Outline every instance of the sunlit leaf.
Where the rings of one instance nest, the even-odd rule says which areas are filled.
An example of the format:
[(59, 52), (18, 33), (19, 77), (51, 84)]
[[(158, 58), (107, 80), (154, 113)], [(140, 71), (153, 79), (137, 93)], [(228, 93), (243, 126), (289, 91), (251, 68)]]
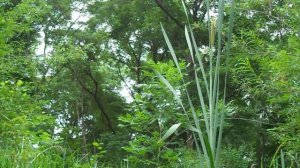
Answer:
[(172, 125), (162, 137), (159, 141), (158, 143), (161, 143), (162, 142), (172, 135), (178, 128), (181, 124), (182, 123), (180, 123)]

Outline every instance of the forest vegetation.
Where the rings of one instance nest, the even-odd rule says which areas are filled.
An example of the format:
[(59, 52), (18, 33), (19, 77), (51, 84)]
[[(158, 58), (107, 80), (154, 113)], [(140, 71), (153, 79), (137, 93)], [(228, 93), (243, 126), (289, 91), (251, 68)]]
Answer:
[(218, 168), (275, 168), (279, 167), (300, 168), (300, 0), (88, 0), (0, 0), (0, 168), (7, 168), (70, 168), (110, 167), (115, 168), (193, 168), (197, 167)]

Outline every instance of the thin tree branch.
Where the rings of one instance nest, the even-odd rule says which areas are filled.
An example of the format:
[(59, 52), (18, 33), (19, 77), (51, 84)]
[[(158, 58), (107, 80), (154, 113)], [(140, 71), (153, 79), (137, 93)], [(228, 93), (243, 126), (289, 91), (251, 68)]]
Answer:
[(184, 27), (179, 20), (178, 20), (168, 12), (168, 9), (167, 11), (161, 3), (160, 0), (155, 0), (155, 1), (157, 5), (169, 18), (175, 22), (177, 26), (178, 26), (182, 29), (184, 29)]
[(95, 86), (95, 90), (93, 95), (92, 93), (92, 95), (97, 105), (101, 111), (107, 121), (107, 123), (110, 129), (114, 134), (115, 132), (111, 123), (110, 117), (108, 115), (104, 107), (102, 99), (99, 98), (98, 93), (99, 89), (99, 85), (97, 81), (92, 74), (90, 67), (88, 67), (86, 73), (90, 78), (93, 82)]
[(74, 70), (70, 65), (69, 67), (74, 74), (74, 75), (78, 82), (81, 87), (93, 97), (96, 103), (98, 108), (99, 108), (101, 114), (103, 114), (107, 122), (107, 124), (110, 130), (114, 133), (115, 133), (115, 131), (112, 126), (110, 118), (107, 113), (104, 107), (102, 100), (98, 96), (98, 88), (99, 86), (97, 81), (92, 74), (90, 68), (88, 68), (85, 72), (86, 76), (87, 74), (93, 82), (95, 86), (95, 88), (94, 92), (89, 89), (78, 77), (76, 74), (75, 68)]
[(240, 118), (224, 118), (227, 120), (241, 120), (245, 121), (258, 123), (262, 124), (275, 126), (279, 124), (275, 124), (264, 122), (257, 120), (252, 119)]
[(118, 73), (117, 73), (121, 80), (124, 82), (125, 86), (129, 91), (130, 96), (134, 99), (134, 94), (132, 93), (134, 93), (132, 89), (131, 90), (130, 85), (129, 87), (126, 81), (122, 75), (121, 72), (119, 65), (117, 68), (118, 69)]

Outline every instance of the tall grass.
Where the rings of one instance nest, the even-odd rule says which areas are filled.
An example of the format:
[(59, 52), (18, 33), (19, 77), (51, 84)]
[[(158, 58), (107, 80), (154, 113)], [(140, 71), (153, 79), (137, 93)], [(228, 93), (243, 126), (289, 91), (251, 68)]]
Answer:
[[(62, 168), (66, 167), (79, 168), (105, 167), (107, 168), (112, 167), (116, 167), (108, 163), (101, 162), (98, 158), (96, 158), (91, 155), (87, 156), (87, 155), (83, 156), (79, 154), (75, 151), (71, 153), (66, 151), (69, 149), (56, 145), (43, 149), (45, 150), (39, 149), (24, 149), (22, 152), (18, 149), (9, 147), (0, 149), (0, 167), (3, 168)], [(119, 167), (118, 163), (115, 163), (116, 166)]]
[[(218, 0), (218, 13), (217, 17), (210, 16), (211, 2), (209, 0), (205, 0), (205, 3), (207, 11), (207, 26), (209, 34), (209, 50), (208, 54), (209, 58), (209, 63), (208, 67), (204, 67), (202, 60), (204, 55), (198, 51), (198, 47), (190, 22), (185, 27), (185, 35), (191, 58), (192, 61), (194, 77), (196, 82), (197, 92), (199, 99), (200, 108), (202, 112), (202, 120), (204, 120), (204, 124), (200, 124), (200, 117), (196, 112), (196, 108), (192, 102), (190, 94), (186, 87), (187, 83), (184, 78), (182, 71), (179, 65), (179, 61), (163, 26), (161, 26), (165, 40), (178, 71), (178, 73), (181, 77), (188, 103), (188, 109), (184, 106), (183, 101), (178, 93), (168, 81), (168, 80), (158, 73), (157, 74), (160, 79), (170, 90), (186, 115), (190, 130), (192, 130), (199, 157), (199, 166), (202, 167), (202, 163), (205, 163), (206, 167), (212, 168), (219, 167), (219, 162), (223, 128), (225, 105), (227, 71), (225, 75), (223, 93), (220, 93), (220, 76), (221, 56), (226, 57), (225, 66), (227, 63), (227, 58), (230, 52), (230, 47), (234, 13), (234, 0), (230, 1), (229, 30), (227, 36), (227, 44), (225, 48), (225, 53), (222, 47), (223, 20), (225, 4), (225, 0)], [(175, 124), (169, 129), (163, 137), (162, 140), (166, 139), (169, 136), (178, 128), (180, 124)], [(186, 14), (187, 20), (189, 20), (187, 10), (184, 3), (182, 3)], [(191, 115), (187, 112), (191, 110)], [(220, 98), (222, 94), (224, 97)]]
[[(283, 148), (284, 144), (281, 144), (277, 149), (272, 158), (270, 163), (268, 167), (273, 168), (277, 168), (282, 167), (280, 168), (293, 167), (300, 167), (299, 160), (299, 159), (297, 155), (298, 154), (292, 155), (287, 152), (288, 153), (283, 152), (282, 146)], [(263, 166), (260, 167), (263, 168)]]

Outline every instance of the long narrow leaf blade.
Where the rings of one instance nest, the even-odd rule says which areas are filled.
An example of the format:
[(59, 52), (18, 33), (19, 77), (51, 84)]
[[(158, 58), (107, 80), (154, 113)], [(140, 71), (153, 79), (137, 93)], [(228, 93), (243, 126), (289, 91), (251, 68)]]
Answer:
[(178, 60), (176, 56), (175, 52), (167, 35), (162, 25), (161, 26), (163, 34), (164, 37), (166, 42), (171, 54), (177, 68), (181, 76), (182, 76), (181, 70), (179, 65)]
[(190, 39), (188, 30), (186, 26), (185, 27), (185, 34), (187, 42), (190, 52), (190, 57), (191, 55), (193, 65), (195, 65), (194, 59), (194, 55), (192, 46), (191, 41)]
[(284, 168), (285, 168), (285, 164), (284, 153), (281, 148), (281, 167)]
[(180, 123), (172, 125), (162, 137), (162, 138), (157, 142), (160, 143), (164, 141), (174, 133), (178, 128), (181, 124), (182, 123)]

